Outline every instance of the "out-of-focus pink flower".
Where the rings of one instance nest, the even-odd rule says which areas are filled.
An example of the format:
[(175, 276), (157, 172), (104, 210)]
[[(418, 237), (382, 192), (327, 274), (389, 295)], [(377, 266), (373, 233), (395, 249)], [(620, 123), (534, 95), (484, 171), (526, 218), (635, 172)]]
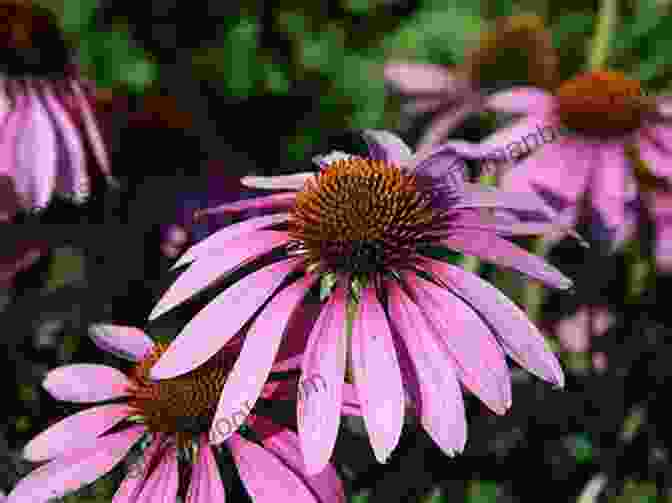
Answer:
[[(128, 375), (105, 365), (78, 364), (57, 368), (47, 375), (43, 384), (46, 390), (58, 400), (86, 403), (121, 399), (116, 402), (85, 409), (51, 426), (28, 443), (24, 450), (24, 457), (35, 462), (49, 461), (19, 481), (6, 500), (12, 503), (45, 502), (81, 488), (106, 474), (125, 459), (134, 446), (140, 445), (143, 450), (141, 462), (123, 480), (113, 499), (113, 503), (147, 503), (159, 501), (175, 501), (178, 494), (188, 503), (207, 503), (225, 500), (225, 489), (218, 469), (217, 458), (221, 448), (209, 445), (207, 431), (223, 385), (231, 371), (232, 356), (224, 350), (198, 370), (186, 376), (157, 383), (149, 380), (149, 371), (165, 349), (136, 328), (112, 325), (99, 325), (92, 329), (91, 335), (99, 347), (136, 364)], [(345, 503), (342, 484), (331, 464), (317, 475), (308, 475), (303, 468), (297, 435), (289, 429), (275, 424), (269, 418), (252, 413), (249, 405), (239, 399), (237, 411), (217, 426), (216, 434), (230, 434), (225, 444), (231, 452), (243, 484), (254, 502), (273, 503), (290, 500), (305, 503)], [(288, 388), (296, 391), (296, 381), (272, 381), (262, 388), (262, 395), (270, 401), (288, 394)], [(252, 431), (256, 439), (251, 439), (244, 428)]]
[(654, 190), (647, 193), (646, 201), (649, 206), (655, 227), (655, 248), (654, 252), (658, 269), (668, 273), (672, 271), (672, 193), (667, 191), (659, 190)]
[[(475, 275), (437, 259), (452, 250), (474, 255), (560, 288), (569, 288), (572, 282), (549, 264), (499, 236), (538, 234), (553, 229), (555, 213), (534, 194), (513, 195), (464, 181), (457, 157), (439, 148), (423, 156), (415, 156), (401, 139), (386, 131), (365, 131), (370, 155), (366, 158), (337, 152), (314, 159), (321, 171), (274, 177), (246, 177), (243, 182), (252, 186), (286, 191), (205, 210), (202, 215), (234, 213), (254, 208), (273, 213), (228, 226), (188, 250), (175, 265), (192, 264), (166, 292), (150, 315), (152, 320), (247, 264), (257, 263), (255, 268), (219, 295), (189, 322), (151, 371), (152, 378), (167, 379), (192, 371), (221, 349), (258, 311), (235, 368), (225, 385), (214, 420), (229, 416), (241, 398), (255, 403), (285, 333), (305, 342), (301, 379), (323, 376), (325, 389), (298, 398), (298, 433), (309, 474), (321, 471), (330, 458), (338, 431), (346, 366), (351, 368), (367, 429), (377, 459), (385, 461), (398, 442), (404, 418), (405, 396), (411, 398), (423, 426), (446, 453), (461, 452), (466, 440), (466, 423), (459, 381), (501, 415), (511, 404), (511, 388), (505, 353), (543, 379), (562, 387), (564, 376), (555, 357), (523, 312), (499, 291)], [(318, 306), (313, 321), (288, 329), (292, 316), (314, 287), (328, 301)], [(491, 209), (507, 215), (506, 220), (490, 213)]]
[[(575, 352), (585, 352), (589, 350), (591, 344), (590, 335), (599, 336), (603, 335), (613, 324), (615, 319), (606, 307), (595, 307), (581, 306), (579, 310), (570, 316), (557, 322), (554, 328), (554, 333), (559, 339), (563, 348), (568, 351)], [(590, 325), (592, 321), (592, 332)], [(592, 314), (588, 311), (592, 309)]]
[(550, 33), (545, 28), (542, 19), (535, 15), (519, 15), (496, 19), (493, 29), (484, 32), (479, 45), (469, 50), (465, 57), (465, 64), (452, 68), (430, 64), (401, 61), (390, 61), (385, 65), (384, 74), (386, 81), (408, 101), (404, 106), (404, 113), (410, 117), (426, 113), (434, 113), (434, 117), (421, 138), (417, 148), (418, 152), (424, 152), (436, 146), (471, 114), (478, 112), (483, 108), (485, 93), (488, 89), (507, 80), (509, 74), (515, 79), (524, 78), (524, 82), (550, 89), (556, 83), (557, 71), (557, 55), (553, 47)]
[(672, 129), (669, 122), (670, 111), (669, 98), (643, 96), (639, 82), (614, 71), (597, 71), (581, 74), (562, 84), (554, 94), (532, 88), (515, 88), (492, 96), (487, 104), (496, 110), (525, 114), (524, 118), (509, 128), (497, 132), (480, 144), (481, 155), (488, 157), (506, 156), (515, 150), (522, 160), (505, 171), (501, 178), (501, 187), (507, 190), (522, 192), (534, 191), (575, 222), (580, 216), (589, 217), (594, 240), (610, 243), (614, 250), (636, 229), (636, 218), (643, 185), (637, 155), (646, 163), (649, 177), (665, 187), (672, 179)]
[[(85, 202), (90, 195), (92, 176), (102, 175), (111, 180), (108, 156), (91, 107), (90, 84), (83, 83), (69, 57), (68, 50), (53, 15), (44, 8), (30, 4), (4, 1), (0, 5), (0, 222), (11, 223), (20, 210), (33, 214), (47, 207), (55, 193), (76, 203)], [(25, 243), (3, 243), (0, 253), (0, 277), (11, 275), (33, 263), (43, 247), (26, 248)]]

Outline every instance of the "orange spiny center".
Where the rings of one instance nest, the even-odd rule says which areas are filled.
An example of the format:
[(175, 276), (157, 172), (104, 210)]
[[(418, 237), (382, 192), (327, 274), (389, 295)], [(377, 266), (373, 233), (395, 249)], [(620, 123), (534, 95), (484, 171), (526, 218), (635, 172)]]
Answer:
[(563, 83), (558, 89), (556, 93), (558, 115), (565, 126), (578, 133), (593, 137), (604, 138), (623, 135), (638, 129), (641, 125), (648, 106), (642, 94), (640, 82), (626, 77), (623, 73), (614, 71), (597, 71), (582, 74)]
[(136, 414), (143, 416), (148, 427), (152, 432), (175, 433), (179, 434), (198, 433), (208, 431), (222, 390), (227, 377), (230, 366), (220, 358), (214, 357), (204, 365), (186, 374), (174, 378), (157, 381), (150, 380), (149, 375), (150, 370), (167, 348), (165, 344), (157, 344), (154, 350), (131, 370), (129, 377), (133, 384), (130, 391), (129, 405), (137, 410)]
[(290, 218), (289, 234), (304, 248), (309, 263), (319, 263), (334, 271), (365, 274), (382, 271), (405, 262), (415, 253), (416, 246), (427, 233), (428, 227), (436, 218), (436, 214), (430, 205), (431, 199), (418, 188), (414, 177), (405, 173), (399, 168), (382, 161), (354, 157), (334, 162), (320, 172), (315, 180), (309, 180), (297, 196), (296, 203)]

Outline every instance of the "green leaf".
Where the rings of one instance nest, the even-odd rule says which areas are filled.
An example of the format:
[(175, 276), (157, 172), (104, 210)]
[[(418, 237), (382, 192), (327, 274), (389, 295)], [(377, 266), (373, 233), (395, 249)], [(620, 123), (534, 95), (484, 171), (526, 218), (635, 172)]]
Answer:
[(70, 33), (81, 33), (87, 25), (91, 23), (93, 15), (99, 4), (99, 0), (69, 0), (62, 2), (62, 7), (60, 20), (63, 31)]
[(467, 493), (466, 499), (467, 503), (495, 503), (498, 495), (498, 487), (496, 482), (484, 480), (475, 480), (470, 482)]
[(594, 22), (592, 14), (580, 13), (571, 13), (561, 17), (551, 28), (554, 46), (561, 47), (570, 39), (578, 35), (589, 35), (593, 30), (593, 26)]

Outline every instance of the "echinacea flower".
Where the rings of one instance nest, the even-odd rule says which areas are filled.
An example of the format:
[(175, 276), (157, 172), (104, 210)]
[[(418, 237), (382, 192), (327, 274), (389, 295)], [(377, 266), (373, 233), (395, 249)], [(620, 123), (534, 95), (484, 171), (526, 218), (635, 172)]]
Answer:
[(172, 378), (202, 365), (249, 321), (251, 328), (218, 406), (215, 419), (229, 416), (240, 399), (255, 402), (283, 337), (288, 319), (312, 288), (319, 288), (322, 298), (328, 297), (314, 323), (304, 325), (306, 345), (302, 363), (302, 380), (316, 374), (325, 378), (324, 390), (298, 398), (298, 430), (308, 473), (318, 473), (328, 461), (336, 440), (347, 359), (376, 458), (384, 462), (398, 442), (404, 418), (405, 391), (412, 398), (423, 426), (446, 453), (462, 451), (466, 438), (466, 422), (458, 379), (500, 415), (510, 406), (510, 380), (504, 353), (543, 379), (562, 387), (564, 377), (556, 359), (522, 311), (491, 285), (472, 274), (433, 258), (452, 249), (515, 269), (555, 287), (569, 288), (572, 282), (553, 267), (499, 236), (541, 233), (555, 227), (553, 211), (533, 194), (511, 194), (465, 182), (462, 171), (454, 169), (456, 157), (438, 149), (425, 156), (415, 156), (401, 139), (386, 131), (365, 131), (370, 156), (362, 157), (337, 152), (316, 159), (321, 171), (268, 178), (248, 177), (242, 181), (255, 187), (294, 189), (205, 211), (205, 215), (259, 208), (275, 212), (224, 228), (191, 248), (175, 264), (193, 263), (166, 292), (149, 317), (153, 319), (245, 265), (255, 264), (254, 270), (225, 289), (186, 325), (150, 372), (154, 379)]
[[(222, 448), (209, 445), (207, 431), (217, 400), (231, 368), (232, 355), (224, 351), (193, 373), (174, 379), (154, 382), (149, 379), (149, 372), (166, 347), (155, 343), (143, 332), (137, 328), (111, 325), (99, 325), (92, 330), (92, 337), (99, 347), (136, 364), (127, 375), (114, 368), (102, 365), (78, 364), (58, 368), (47, 374), (43, 385), (50, 394), (60, 400), (80, 403), (109, 402), (76, 413), (51, 426), (28, 443), (24, 450), (24, 457), (35, 462), (48, 461), (19, 481), (6, 500), (12, 503), (35, 503), (49, 501), (87, 485), (109, 472), (127, 456), (134, 446), (141, 445), (144, 450), (140, 468), (129, 472), (114, 496), (112, 503), (134, 503), (175, 502), (178, 493), (186, 503), (208, 503), (225, 500), (225, 491), (217, 464), (217, 456)], [(225, 444), (231, 453), (244, 486), (255, 503), (286, 501), (313, 503), (344, 503), (342, 483), (331, 465), (318, 475), (308, 476), (302, 468), (298, 439), (295, 433), (264, 416), (256, 414), (240, 402), (240, 409), (227, 422), (226, 432), (232, 432)], [(263, 396), (270, 400), (296, 392), (296, 384), (284, 379), (270, 382), (263, 388)]]
[[(53, 14), (43, 7), (22, 2), (2, 1), (0, 6), (0, 182), (3, 187), (3, 201), (0, 216), (5, 221), (10, 221), (19, 208), (29, 212), (46, 208), (55, 192), (75, 202), (84, 202), (90, 195), (92, 174), (101, 174), (112, 180), (106, 150), (93, 113), (89, 93), (69, 55), (68, 50)], [(14, 196), (7, 199), (5, 192)]]
[[(593, 71), (578, 75), (560, 85), (553, 95), (536, 88), (515, 88), (492, 96), (488, 103), (493, 109), (526, 115), (509, 128), (495, 133), (481, 144), (481, 149), (493, 151), (535, 142), (534, 151), (526, 151), (527, 157), (505, 171), (501, 177), (501, 188), (521, 192), (534, 191), (557, 209), (576, 219), (589, 217), (594, 240), (610, 244), (613, 250), (623, 242), (634, 229), (633, 223), (644, 188), (642, 178), (655, 179), (657, 184), (669, 187), (672, 175), (672, 128), (669, 121), (670, 101), (665, 97), (644, 96), (639, 82), (617, 71)], [(540, 127), (551, 134), (549, 139), (536, 138)], [(648, 170), (645, 177), (638, 165), (640, 158)]]
[(524, 14), (496, 19), (492, 29), (483, 32), (480, 43), (466, 54), (463, 64), (451, 69), (439, 65), (398, 61), (391, 61), (386, 64), (384, 71), (386, 81), (408, 101), (404, 107), (405, 114), (412, 116), (432, 112), (434, 116), (419, 142), (417, 150), (423, 152), (436, 146), (470, 115), (482, 109), (487, 91), (495, 85), (500, 86), (506, 81), (510, 84), (517, 83), (522, 75), (525, 79), (525, 83), (551, 89), (556, 82), (558, 61), (556, 52), (552, 44), (551, 35), (545, 28), (542, 19), (535, 15)]

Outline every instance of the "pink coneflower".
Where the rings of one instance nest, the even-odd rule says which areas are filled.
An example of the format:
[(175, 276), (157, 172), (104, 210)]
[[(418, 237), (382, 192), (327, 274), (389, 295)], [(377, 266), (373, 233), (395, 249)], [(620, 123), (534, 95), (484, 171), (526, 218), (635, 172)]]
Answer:
[[(255, 270), (228, 287), (190, 321), (152, 370), (152, 378), (170, 378), (196, 368), (218, 351), (246, 323), (253, 322), (233, 373), (227, 381), (214, 419), (229, 416), (236, 406), (235, 400), (255, 401), (269, 371), (289, 317), (312, 288), (319, 288), (322, 299), (328, 297), (314, 323), (304, 327), (307, 343), (302, 364), (302, 378), (320, 374), (325, 380), (325, 390), (298, 399), (299, 436), (309, 474), (320, 471), (330, 458), (340, 422), (341, 394), (347, 359), (376, 458), (384, 462), (398, 442), (404, 415), (404, 391), (412, 398), (423, 426), (446, 453), (462, 451), (466, 437), (464, 410), (458, 379), (497, 413), (504, 413), (510, 404), (510, 383), (504, 353), (542, 378), (562, 387), (564, 374), (539, 333), (520, 310), (494, 287), (472, 274), (433, 258), (454, 249), (519, 271), (559, 288), (569, 288), (572, 282), (553, 267), (497, 235), (534, 234), (552, 229), (554, 213), (533, 194), (510, 194), (465, 182), (460, 169), (455, 170), (456, 157), (439, 149), (416, 158), (400, 138), (385, 131), (365, 131), (370, 157), (351, 156), (340, 152), (316, 158), (321, 171), (270, 178), (248, 177), (244, 182), (258, 187), (295, 189), (208, 210), (203, 214), (240, 211), (253, 207), (277, 212), (227, 227), (189, 249), (176, 264), (194, 263), (176, 280), (150, 315), (151, 320), (245, 265), (256, 264)], [(491, 208), (507, 214), (507, 219), (490, 214)]]
[(552, 44), (551, 35), (545, 28), (542, 19), (535, 15), (524, 14), (509, 17), (497, 18), (492, 29), (484, 31), (479, 44), (466, 53), (463, 65), (451, 68), (430, 64), (399, 61), (391, 61), (386, 64), (384, 71), (386, 81), (407, 100), (403, 111), (410, 117), (432, 112), (434, 116), (419, 142), (417, 150), (423, 152), (436, 146), (471, 114), (478, 112), (483, 108), (485, 93), (490, 87), (501, 84), (510, 74), (515, 80), (523, 76), (527, 83), (551, 89), (557, 78), (557, 54)]
[[(30, 212), (46, 208), (55, 192), (75, 202), (83, 202), (89, 197), (92, 173), (101, 173), (109, 179), (111, 175), (107, 155), (92, 109), (90, 100), (76, 68), (71, 62), (65, 42), (53, 15), (44, 8), (29, 4), (3, 1), (0, 5), (0, 143), (0, 182), (5, 200), (0, 208), (0, 219), (10, 221), (18, 207)], [(6, 192), (13, 195), (12, 199), (6, 199)]]
[[(137, 328), (101, 324), (91, 332), (98, 346), (136, 364), (127, 375), (104, 365), (79, 364), (56, 368), (45, 377), (44, 386), (56, 399), (80, 403), (116, 401), (83, 410), (54, 424), (26, 445), (23, 456), (32, 461), (49, 461), (22, 479), (8, 496), (8, 502), (43, 502), (76, 490), (108, 473), (127, 456), (134, 446), (140, 445), (144, 450), (140, 468), (129, 472), (113, 498), (113, 503), (174, 502), (178, 494), (187, 503), (207, 503), (225, 500), (225, 492), (217, 464), (220, 447), (209, 446), (207, 432), (219, 395), (231, 369), (232, 355), (224, 351), (194, 372), (177, 378), (156, 382), (149, 380), (149, 372), (166, 347), (155, 343)], [(243, 402), (239, 402), (239, 410), (227, 420), (225, 432), (232, 431), (225, 444), (231, 452), (244, 486), (254, 502), (296, 501), (310, 503), (343, 503), (344, 497), (341, 482), (332, 466), (327, 466), (319, 475), (309, 476), (302, 469), (298, 438), (295, 433), (274, 423), (268, 418), (250, 412)], [(263, 387), (262, 396), (270, 400), (296, 393), (296, 381), (271, 381)]]
[[(669, 98), (644, 96), (639, 82), (615, 71), (595, 71), (579, 75), (563, 83), (554, 94), (532, 88), (517, 88), (492, 96), (488, 104), (495, 109), (527, 115), (510, 128), (496, 133), (481, 145), (484, 150), (511, 149), (514, 144), (520, 149), (532, 137), (536, 142), (534, 152), (504, 173), (501, 182), (504, 189), (523, 192), (533, 190), (555, 206), (576, 218), (592, 215), (591, 228), (597, 238), (618, 247), (632, 231), (639, 189), (643, 189), (642, 176), (639, 172), (637, 155), (644, 161), (649, 171), (648, 176), (669, 187), (672, 172), (669, 167), (672, 159), (672, 129), (669, 124)], [(539, 127), (545, 128), (551, 138), (540, 140), (534, 138)]]

